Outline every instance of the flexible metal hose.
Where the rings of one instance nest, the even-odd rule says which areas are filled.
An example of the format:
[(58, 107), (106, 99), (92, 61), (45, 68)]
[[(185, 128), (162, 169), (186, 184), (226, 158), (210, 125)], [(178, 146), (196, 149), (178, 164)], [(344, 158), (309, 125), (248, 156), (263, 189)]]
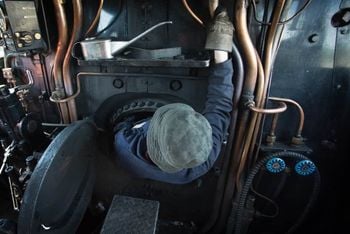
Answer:
[[(234, 234), (242, 234), (242, 222), (244, 209), (245, 205), (249, 192), (251, 186), (253, 182), (255, 177), (260, 170), (266, 163), (269, 160), (276, 157), (285, 158), (289, 158), (303, 160), (309, 160), (307, 157), (301, 154), (293, 152), (283, 151), (285, 152), (279, 152), (266, 157), (259, 161), (250, 172), (247, 178), (239, 197), (237, 209), (231, 211), (236, 214), (235, 217), (235, 221)], [(308, 202), (304, 210), (295, 223), (287, 232), (289, 234), (294, 233), (300, 225), (304, 220), (315, 202), (319, 193), (320, 185), (320, 175), (317, 166), (313, 174), (314, 178), (314, 184), (313, 189)]]

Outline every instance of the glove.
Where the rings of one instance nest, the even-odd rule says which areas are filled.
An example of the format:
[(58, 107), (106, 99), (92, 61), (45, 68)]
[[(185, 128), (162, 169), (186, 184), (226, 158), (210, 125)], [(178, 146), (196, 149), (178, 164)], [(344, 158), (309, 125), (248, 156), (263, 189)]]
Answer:
[(226, 10), (220, 7), (218, 7), (215, 12), (213, 20), (208, 24), (207, 29), (207, 36), (206, 40), (205, 49), (212, 50), (218, 50), (230, 52), (232, 51), (233, 35), (233, 25), (229, 18), (228, 14)]

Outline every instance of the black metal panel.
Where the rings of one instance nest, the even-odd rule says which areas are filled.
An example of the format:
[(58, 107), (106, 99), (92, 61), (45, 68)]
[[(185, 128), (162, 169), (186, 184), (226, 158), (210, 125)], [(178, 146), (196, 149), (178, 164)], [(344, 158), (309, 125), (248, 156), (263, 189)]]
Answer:
[[(142, 74), (114, 74), (110, 76), (87, 76), (81, 78), (82, 84), (82, 92), (78, 99), (78, 103), (79, 113), (84, 116), (92, 114), (96, 111), (103, 102), (115, 95), (124, 96), (128, 94), (130, 99), (135, 99), (137, 94), (145, 97), (148, 95), (166, 95), (176, 97), (183, 100), (187, 103), (191, 105), (196, 109), (200, 111), (204, 108), (204, 102), (206, 97), (207, 85), (207, 79), (202, 77), (192, 77), (178, 76)], [(116, 85), (116, 82), (120, 83), (120, 87)], [(179, 84), (178, 88), (174, 83)], [(117, 105), (121, 103), (116, 103)]]
[[(276, 60), (272, 79), (271, 96), (291, 98), (299, 102), (304, 109), (306, 118), (303, 136), (312, 141), (319, 143), (327, 134), (325, 131), (331, 111), (331, 104), (334, 54), (336, 39), (336, 29), (331, 26), (330, 21), (333, 14), (337, 11), (340, 1), (335, 1), (325, 2), (313, 1), (305, 11), (286, 26), (281, 45)], [(291, 106), (286, 114), (282, 114), (279, 122), (278, 133), (280, 140), (290, 140), (295, 133), (298, 121), (298, 113)], [(292, 7), (294, 10), (299, 8), (303, 3), (298, 1), (294, 1)]]
[[(349, 38), (349, 26), (337, 29), (331, 26), (331, 17), (339, 10), (339, 6), (349, 7), (350, 1), (326, 1), (314, 0), (302, 14), (286, 26), (280, 50), (276, 59), (273, 76), (271, 95), (291, 98), (299, 102), (304, 109), (306, 118), (303, 135), (306, 139), (306, 144), (312, 147), (313, 152), (311, 157), (319, 168), (322, 180), (321, 191), (317, 204), (298, 232), (299, 233), (342, 233), (347, 227), (346, 219), (349, 207), (348, 196), (344, 186), (347, 182), (348, 172), (346, 168), (349, 163), (348, 153), (349, 147), (348, 135), (349, 131), (349, 83), (350, 66), (349, 59), (350, 49)], [(282, 114), (279, 122), (277, 135), (279, 140), (290, 142), (291, 138), (295, 133), (298, 122), (298, 113), (293, 107), (289, 107), (286, 113)], [(285, 215), (286, 219), (290, 219), (301, 203), (291, 199), (282, 205), (290, 212)], [(283, 226), (283, 223), (275, 219), (268, 221), (261, 219), (261, 225), (251, 230), (260, 230), (264, 228)], [(293, 10), (301, 6), (302, 2), (294, 1)], [(293, 181), (295, 187), (303, 185), (303, 181)], [(295, 189), (301, 191), (300, 195), (308, 196), (304, 189)], [(260, 182), (263, 187), (267, 183), (271, 184), (271, 181), (265, 180)]]

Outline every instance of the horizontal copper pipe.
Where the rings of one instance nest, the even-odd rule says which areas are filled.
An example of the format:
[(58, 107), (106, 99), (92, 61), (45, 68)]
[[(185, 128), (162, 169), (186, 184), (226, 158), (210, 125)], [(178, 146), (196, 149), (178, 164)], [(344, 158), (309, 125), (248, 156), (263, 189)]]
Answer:
[[(74, 14), (72, 34), (63, 64), (63, 77), (66, 95), (70, 96), (74, 93), (73, 89), (71, 71), (71, 52), (75, 42), (79, 39), (81, 32), (83, 17), (83, 9), (81, 0), (74, 0), (72, 1), (73, 7), (73, 14)], [(70, 117), (70, 121), (73, 122), (77, 120), (78, 119), (76, 105), (74, 100), (70, 100), (67, 104), (68, 104)]]
[(299, 116), (299, 124), (296, 135), (297, 137), (301, 137), (303, 129), (305, 117), (304, 111), (300, 104), (295, 101), (291, 99), (284, 98), (272, 97), (267, 98), (272, 101), (283, 102), (291, 104), (298, 108)]
[(56, 99), (52, 97), (50, 97), (50, 99), (52, 102), (59, 103), (65, 103), (73, 100), (77, 98), (81, 92), (81, 84), (80, 80), (82, 76), (112, 76), (116, 74), (110, 73), (104, 73), (86, 72), (81, 72), (76, 75), (76, 77), (77, 91), (72, 95), (66, 98), (62, 99)]

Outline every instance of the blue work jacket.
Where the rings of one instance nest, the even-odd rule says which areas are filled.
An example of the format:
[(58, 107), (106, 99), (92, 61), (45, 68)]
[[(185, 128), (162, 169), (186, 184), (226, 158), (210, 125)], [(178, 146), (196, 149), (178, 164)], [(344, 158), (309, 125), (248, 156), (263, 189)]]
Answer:
[(200, 165), (192, 168), (182, 170), (175, 173), (168, 173), (163, 171), (154, 164), (147, 156), (146, 136), (149, 125), (149, 120), (145, 120), (141, 125), (136, 126), (130, 122), (123, 123), (121, 129), (116, 132), (114, 141), (115, 157), (120, 164), (131, 173), (139, 177), (176, 184), (183, 184), (188, 183), (203, 175), (210, 170), (217, 159), (230, 122), (230, 113), (232, 109), (232, 103), (233, 89), (232, 78), (233, 74), (232, 61), (230, 60), (219, 64), (215, 64), (211, 67), (210, 74), (208, 78), (208, 92), (204, 110), (202, 113), (207, 119), (212, 127), (213, 147), (211, 152), (207, 161)]

